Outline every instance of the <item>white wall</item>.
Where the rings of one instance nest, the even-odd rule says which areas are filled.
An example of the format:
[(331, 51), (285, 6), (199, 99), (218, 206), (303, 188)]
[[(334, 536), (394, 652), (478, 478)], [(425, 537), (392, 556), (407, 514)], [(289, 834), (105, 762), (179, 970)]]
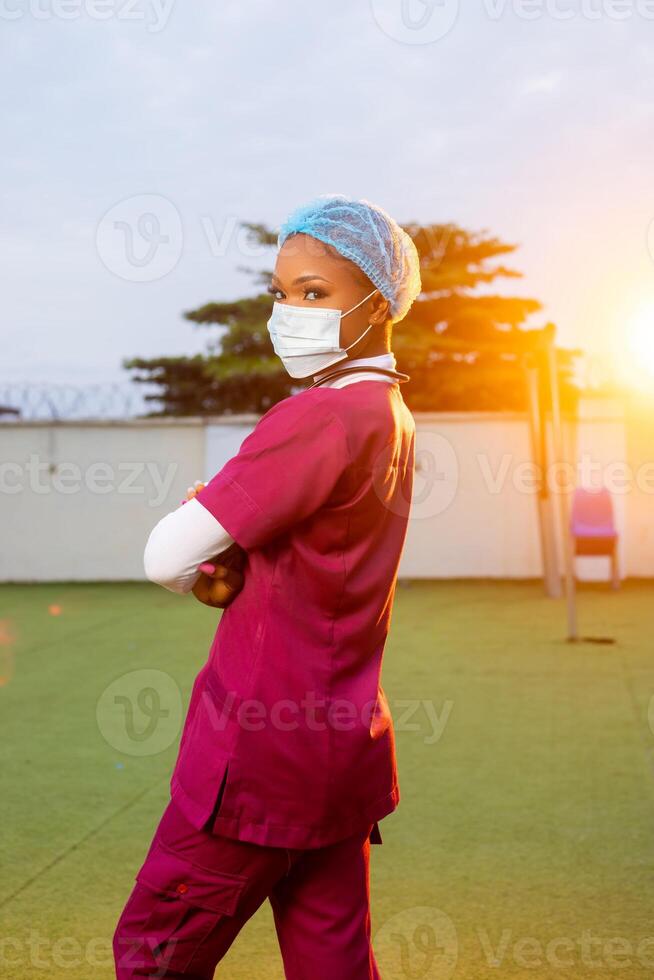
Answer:
[(490, 416), (465, 413), (442, 413), (417, 415), (416, 470), (414, 501), (405, 550), (400, 571), (405, 577), (530, 577), (539, 575), (539, 545), (536, 506), (533, 494), (521, 492), (520, 464), (529, 459), (528, 429), (525, 418), (517, 416)]
[(203, 477), (205, 455), (204, 428), (195, 422), (60, 423), (55, 425), (6, 423), (0, 426), (0, 580), (20, 581), (39, 580), (133, 579), (143, 577), (142, 557), (144, 543), (152, 526), (184, 496), (188, 483)]
[[(0, 581), (142, 579), (142, 551), (149, 532), (158, 519), (178, 505), (189, 483), (213, 475), (237, 450), (257, 420), (253, 415), (217, 419), (149, 420), (114, 423), (1, 423), (0, 433)], [(526, 418), (518, 414), (417, 413), (417, 467), (412, 515), (400, 574), (406, 577), (536, 577), (541, 573), (536, 503)], [(593, 406), (584, 408), (575, 434), (568, 433), (569, 453), (579, 458), (585, 453), (595, 460), (595, 475), (601, 481), (622, 462), (635, 474), (627, 491), (614, 494), (621, 537), (621, 568), (624, 575), (654, 576), (654, 433), (651, 421), (640, 416), (623, 419), (619, 410), (601, 413)], [(583, 578), (606, 575), (602, 559), (578, 564)]]

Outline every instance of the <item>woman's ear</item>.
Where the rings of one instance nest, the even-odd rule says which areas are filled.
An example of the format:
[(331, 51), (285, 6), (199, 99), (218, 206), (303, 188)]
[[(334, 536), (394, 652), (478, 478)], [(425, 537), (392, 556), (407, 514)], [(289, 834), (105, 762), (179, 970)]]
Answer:
[(374, 297), (372, 301), (373, 305), (373, 309), (369, 317), (369, 323), (375, 326), (387, 322), (390, 318), (390, 303), (380, 293), (378, 296)]

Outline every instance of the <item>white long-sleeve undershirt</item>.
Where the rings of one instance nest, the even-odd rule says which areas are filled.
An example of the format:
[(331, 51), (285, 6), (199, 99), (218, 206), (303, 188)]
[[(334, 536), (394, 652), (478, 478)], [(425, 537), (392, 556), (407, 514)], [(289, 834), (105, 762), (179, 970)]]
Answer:
[[(190, 593), (200, 575), (198, 566), (216, 556), (233, 544), (234, 540), (211, 513), (198, 501), (193, 498), (164, 517), (157, 523), (149, 535), (144, 554), (144, 569), (148, 579), (170, 591), (180, 594)], [(361, 373), (347, 375), (325, 382), (324, 387), (341, 387), (364, 380), (374, 380), (393, 383), (393, 378), (364, 371), (366, 367), (372, 366), (395, 369), (395, 359), (392, 353), (367, 358), (351, 359), (346, 366), (361, 366)]]
[(190, 593), (200, 574), (197, 567), (226, 549), (233, 543), (233, 539), (211, 513), (198, 501), (192, 498), (160, 520), (150, 533), (144, 553), (144, 567), (147, 578), (171, 591), (181, 594)]

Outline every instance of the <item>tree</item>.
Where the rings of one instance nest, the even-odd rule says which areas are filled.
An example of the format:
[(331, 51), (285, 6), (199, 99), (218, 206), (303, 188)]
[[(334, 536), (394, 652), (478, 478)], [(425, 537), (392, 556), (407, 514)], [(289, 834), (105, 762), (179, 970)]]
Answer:
[[(452, 224), (422, 226), (414, 222), (405, 227), (419, 251), (423, 291), (406, 318), (394, 328), (393, 347), (400, 369), (411, 375), (411, 382), (403, 386), (403, 395), (412, 410), (497, 410), (524, 409), (526, 398), (520, 351), (529, 347), (529, 332), (522, 328), (528, 317), (542, 308), (535, 299), (497, 295), (488, 289), (499, 278), (518, 278), (520, 274), (499, 261), (517, 248), (485, 233), (471, 233)], [(145, 397), (162, 405), (153, 415), (199, 415), (250, 412), (261, 414), (278, 401), (305, 387), (287, 375), (272, 348), (266, 326), (272, 302), (267, 292), (231, 302), (212, 302), (183, 315), (194, 324), (221, 328), (205, 354), (192, 357), (133, 358), (123, 363), (126, 368), (138, 372), (132, 380), (159, 384), (161, 393)], [(245, 224), (250, 235), (258, 244), (275, 245), (276, 235), (260, 224)], [(571, 371), (573, 351), (558, 353), (568, 375)], [(257, 284), (270, 279), (270, 273), (253, 272)]]
[[(496, 294), (489, 289), (500, 278), (520, 278), (521, 274), (500, 261), (518, 248), (485, 233), (472, 233), (451, 224), (423, 226), (411, 224), (404, 227), (416, 244), (420, 257), (423, 290), (406, 317), (394, 330), (393, 348), (400, 368), (411, 376), (411, 383), (405, 386), (405, 398), (412, 411), (524, 410), (527, 398), (523, 367), (523, 353), (538, 345), (537, 331), (525, 330), (523, 326), (528, 317), (541, 310), (538, 300)], [(569, 397), (573, 352), (559, 352), (559, 359), (564, 369), (564, 389)]]

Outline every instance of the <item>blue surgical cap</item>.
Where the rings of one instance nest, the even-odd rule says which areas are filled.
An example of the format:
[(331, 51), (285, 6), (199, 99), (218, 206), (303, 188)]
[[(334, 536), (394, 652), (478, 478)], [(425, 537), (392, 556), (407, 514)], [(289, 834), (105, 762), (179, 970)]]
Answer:
[(294, 210), (283, 224), (278, 237), (278, 247), (292, 234), (306, 234), (331, 246), (361, 269), (389, 303), (392, 319), (396, 322), (404, 318), (421, 289), (421, 283), (418, 252), (410, 236), (380, 207), (365, 200), (353, 200), (341, 195), (323, 195)]

